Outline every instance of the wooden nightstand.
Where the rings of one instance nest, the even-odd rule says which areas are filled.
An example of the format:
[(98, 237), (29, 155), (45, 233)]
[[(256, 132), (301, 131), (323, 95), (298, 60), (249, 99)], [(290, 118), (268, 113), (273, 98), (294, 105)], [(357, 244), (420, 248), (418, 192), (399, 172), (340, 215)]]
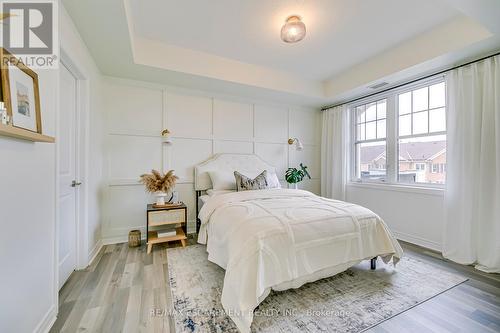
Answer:
[[(180, 240), (184, 248), (186, 244), (187, 224), (187, 206), (182, 202), (181, 205), (170, 207), (154, 208), (152, 204), (147, 204), (147, 224), (146, 228), (147, 242), (147, 254), (151, 253), (153, 244), (161, 243)], [(149, 231), (150, 227), (170, 225), (175, 225), (180, 224), (181, 226), (176, 228), (176, 235), (167, 237), (158, 238), (158, 235), (156, 231)]]

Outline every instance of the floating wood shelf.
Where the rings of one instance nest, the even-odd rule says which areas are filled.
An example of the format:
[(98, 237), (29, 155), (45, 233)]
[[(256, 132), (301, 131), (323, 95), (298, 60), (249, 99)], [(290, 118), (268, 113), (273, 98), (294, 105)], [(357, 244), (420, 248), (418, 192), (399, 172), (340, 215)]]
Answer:
[(0, 136), (5, 136), (32, 141), (33, 142), (40, 142), (53, 143), (55, 142), (55, 138), (27, 130), (15, 127), (10, 125), (6, 125), (0, 124)]

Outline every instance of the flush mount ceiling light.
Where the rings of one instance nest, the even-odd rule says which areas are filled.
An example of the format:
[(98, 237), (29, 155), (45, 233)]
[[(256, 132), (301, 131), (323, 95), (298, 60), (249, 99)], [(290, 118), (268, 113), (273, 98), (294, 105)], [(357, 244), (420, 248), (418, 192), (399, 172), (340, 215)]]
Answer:
[(306, 33), (306, 29), (305, 24), (301, 21), (301, 17), (296, 15), (292, 15), (286, 19), (286, 23), (282, 26), (281, 31), (281, 38), (284, 42), (289, 43), (293, 43), (301, 41), (305, 37)]

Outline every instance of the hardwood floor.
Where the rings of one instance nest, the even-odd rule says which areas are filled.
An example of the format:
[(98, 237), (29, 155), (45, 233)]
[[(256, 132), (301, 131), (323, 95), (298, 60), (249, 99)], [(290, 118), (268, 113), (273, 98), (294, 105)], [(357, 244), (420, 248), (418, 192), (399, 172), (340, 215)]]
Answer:
[[(152, 254), (147, 255), (145, 246), (129, 249), (127, 243), (106, 246), (87, 269), (74, 272), (60, 291), (60, 301), (58, 318), (50, 332), (174, 332), (172, 320), (165, 314), (152, 315), (152, 309), (168, 309), (170, 305), (166, 248), (177, 245), (173, 244), (154, 246)], [(367, 331), (372, 333), (407, 332), (500, 332), (500, 275), (482, 273), (468, 266), (459, 265), (443, 259), (439, 254), (401, 241), (406, 255), (417, 257), (447, 270), (466, 276), (468, 281), (390, 319), (383, 322)], [(190, 238), (187, 243), (191, 244), (195, 241)]]
[(367, 331), (371, 333), (405, 332), (500, 332), (500, 274), (489, 274), (476, 270), (472, 267), (460, 265), (446, 260), (438, 253), (407, 243), (400, 241), (406, 255), (413, 256), (446, 270), (457, 273), (470, 279), (466, 282), (457, 286), (386, 321)]

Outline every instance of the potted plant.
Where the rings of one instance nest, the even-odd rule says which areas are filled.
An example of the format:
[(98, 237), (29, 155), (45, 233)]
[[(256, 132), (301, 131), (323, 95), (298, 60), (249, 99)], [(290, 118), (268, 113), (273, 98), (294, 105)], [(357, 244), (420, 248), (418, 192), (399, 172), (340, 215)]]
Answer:
[(288, 168), (285, 174), (285, 180), (290, 184), (292, 184), (294, 189), (297, 189), (297, 184), (304, 179), (306, 175), (310, 180), (311, 178), (307, 170), (307, 166), (304, 166), (301, 162), (300, 164), (300, 169), (296, 168)]
[(150, 174), (144, 174), (140, 176), (141, 182), (145, 185), (146, 191), (155, 194), (156, 198), (156, 205), (159, 206), (165, 205), (165, 198), (173, 189), (178, 179), (178, 177), (174, 175), (174, 170), (170, 170), (163, 176), (158, 170), (152, 170)]

